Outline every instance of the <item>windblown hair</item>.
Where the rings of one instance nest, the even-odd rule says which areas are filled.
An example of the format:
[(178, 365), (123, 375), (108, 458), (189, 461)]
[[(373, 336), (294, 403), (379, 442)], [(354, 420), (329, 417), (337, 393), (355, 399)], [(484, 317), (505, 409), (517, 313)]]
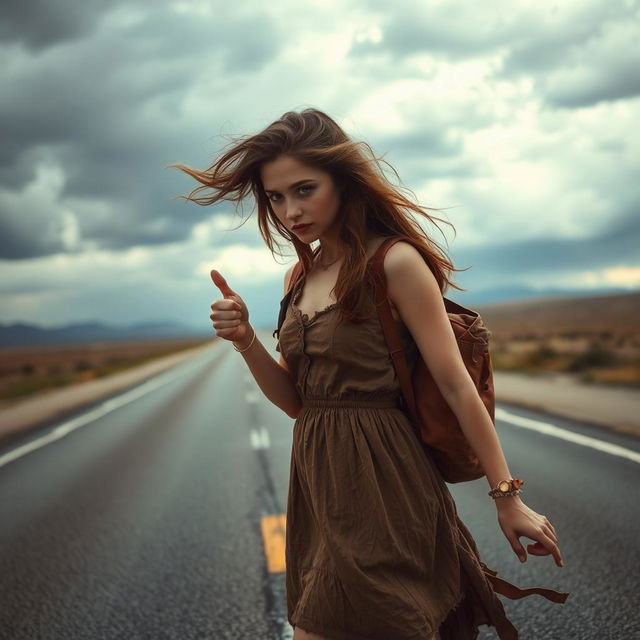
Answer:
[(201, 205), (209, 205), (222, 201), (236, 202), (236, 209), (251, 194), (257, 204), (259, 230), (273, 255), (274, 243), (280, 247), (271, 230), (293, 244), (305, 274), (310, 270), (319, 247), (313, 249), (285, 227), (277, 218), (262, 185), (260, 171), (262, 164), (283, 155), (288, 155), (303, 163), (325, 171), (330, 174), (341, 193), (340, 209), (338, 215), (340, 227), (339, 240), (345, 255), (335, 287), (335, 295), (341, 314), (341, 322), (361, 322), (365, 317), (362, 305), (362, 283), (367, 273), (367, 257), (363, 241), (368, 231), (377, 236), (401, 236), (421, 253), (434, 275), (443, 295), (449, 286), (463, 290), (450, 280), (451, 271), (457, 271), (440, 246), (428, 236), (411, 214), (420, 214), (437, 226), (435, 220), (444, 221), (429, 214), (425, 210), (438, 210), (418, 205), (401, 192), (409, 190), (402, 186), (396, 187), (386, 178), (382, 163), (390, 168), (399, 180), (398, 174), (388, 162), (377, 157), (367, 143), (352, 141), (335, 121), (320, 110), (309, 108), (299, 112), (290, 111), (255, 135), (236, 137), (208, 170), (200, 171), (181, 164), (170, 165), (183, 171), (201, 184), (183, 198)]

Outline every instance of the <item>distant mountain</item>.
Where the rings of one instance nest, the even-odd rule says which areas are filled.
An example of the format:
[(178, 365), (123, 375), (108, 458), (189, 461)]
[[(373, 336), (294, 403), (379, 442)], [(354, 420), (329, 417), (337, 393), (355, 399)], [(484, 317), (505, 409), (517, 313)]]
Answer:
[(25, 346), (72, 344), (97, 341), (120, 341), (199, 336), (207, 336), (213, 333), (209, 330), (174, 322), (149, 322), (119, 326), (106, 324), (98, 322), (88, 322), (55, 327), (44, 327), (33, 324), (19, 323), (4, 325), (0, 324), (0, 348)]
[(507, 302), (540, 300), (541, 299), (547, 300), (559, 298), (595, 297), (616, 294), (627, 294), (632, 293), (628, 289), (618, 288), (607, 288), (583, 290), (564, 288), (555, 288), (535, 289), (527, 286), (513, 285), (477, 290), (470, 290), (464, 293), (452, 288), (444, 296), (464, 306), (489, 305)]
[(485, 323), (495, 337), (508, 338), (519, 336), (543, 336), (564, 335), (575, 336), (598, 333), (605, 335), (626, 336), (637, 336), (640, 332), (640, 291), (601, 295), (564, 296), (511, 300), (499, 303), (473, 306), (481, 315)]
[[(465, 292), (451, 289), (444, 295), (455, 302), (480, 312), (490, 328), (498, 333), (516, 325), (522, 330), (545, 326), (550, 328), (592, 325), (607, 326), (614, 322), (624, 325), (640, 323), (636, 309), (640, 309), (640, 291), (610, 289), (583, 291), (568, 289), (554, 289), (536, 290), (528, 287), (510, 286)], [(190, 337), (211, 337), (215, 334), (209, 323), (197, 326), (171, 321), (151, 321), (129, 325), (109, 325), (96, 321), (53, 327), (44, 327), (29, 323), (0, 324), (0, 348), (23, 346), (73, 344), (97, 341), (118, 341)], [(252, 300), (252, 324), (257, 329), (272, 332), (277, 324), (277, 304), (283, 295), (252, 291), (246, 298)]]

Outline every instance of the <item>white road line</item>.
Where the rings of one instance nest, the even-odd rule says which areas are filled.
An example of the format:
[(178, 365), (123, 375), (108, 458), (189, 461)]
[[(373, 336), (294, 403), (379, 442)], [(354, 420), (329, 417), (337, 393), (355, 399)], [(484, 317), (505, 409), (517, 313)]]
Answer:
[(270, 445), (270, 441), (268, 432), (265, 427), (260, 427), (260, 430), (252, 429), (250, 433), (250, 437), (252, 448), (257, 449), (267, 449)]
[(515, 426), (532, 430), (610, 454), (616, 456), (628, 459), (633, 462), (640, 463), (640, 453), (634, 451), (621, 446), (610, 443), (591, 437), (579, 434), (553, 425), (549, 423), (536, 420), (517, 415), (500, 408), (496, 408), (495, 417)]
[(174, 380), (185, 372), (171, 374), (167, 373), (161, 374), (134, 388), (118, 396), (108, 400), (91, 410), (65, 422), (43, 435), (0, 456), (0, 468), (5, 465), (25, 455), (65, 436), (77, 429), (84, 426), (166, 384)]

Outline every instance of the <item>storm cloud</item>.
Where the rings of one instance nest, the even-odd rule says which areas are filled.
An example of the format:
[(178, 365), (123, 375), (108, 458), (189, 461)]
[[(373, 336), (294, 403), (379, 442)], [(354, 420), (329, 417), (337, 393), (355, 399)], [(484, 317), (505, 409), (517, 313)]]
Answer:
[[(310, 2), (301, 12), (299, 4), (189, 0), (170, 2), (10, 2), (0, 7), (0, 253), (2, 320), (71, 321), (100, 317), (111, 321), (134, 321), (154, 315), (201, 324), (214, 291), (207, 275), (212, 267), (231, 275), (239, 292), (245, 287), (261, 299), (258, 319), (270, 324), (268, 297), (280, 299), (285, 262), (272, 260), (252, 219), (233, 231), (243, 220), (227, 204), (205, 209), (173, 198), (195, 187), (189, 178), (166, 165), (178, 161), (204, 169), (232, 136), (256, 132), (288, 110), (316, 106), (336, 118), (354, 138), (366, 140), (397, 169), (404, 184), (427, 206), (441, 208), (456, 230), (450, 249), (457, 264), (475, 267), (459, 277), (472, 294), (513, 285), (551, 290), (557, 282), (581, 292), (597, 285), (626, 290), (640, 285), (637, 166), (639, 161), (640, 13), (637, 2), (621, 0), (512, 3), (500, 0), (488, 7), (468, 0), (382, 2), (365, 0)], [(171, 290), (180, 287), (181, 308), (156, 311)], [(112, 304), (118, 290), (137, 304)]]

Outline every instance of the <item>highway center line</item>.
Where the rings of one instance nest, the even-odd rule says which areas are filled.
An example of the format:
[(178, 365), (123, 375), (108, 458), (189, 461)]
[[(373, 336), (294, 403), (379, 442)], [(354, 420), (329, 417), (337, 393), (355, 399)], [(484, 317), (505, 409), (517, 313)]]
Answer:
[(269, 573), (284, 572), (286, 569), (285, 551), (286, 541), (286, 514), (272, 514), (261, 517), (261, 527), (264, 550), (264, 554), (267, 560), (267, 565)]

